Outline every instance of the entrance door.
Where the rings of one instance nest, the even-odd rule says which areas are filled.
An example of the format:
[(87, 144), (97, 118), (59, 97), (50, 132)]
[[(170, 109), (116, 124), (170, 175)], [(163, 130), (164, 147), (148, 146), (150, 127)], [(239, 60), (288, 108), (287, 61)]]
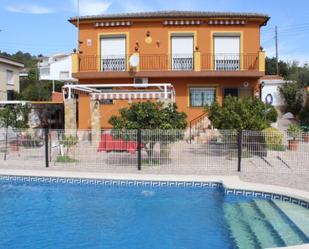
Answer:
[(223, 90), (223, 94), (224, 98), (228, 96), (237, 97), (239, 96), (239, 92), (238, 88), (226, 88)]

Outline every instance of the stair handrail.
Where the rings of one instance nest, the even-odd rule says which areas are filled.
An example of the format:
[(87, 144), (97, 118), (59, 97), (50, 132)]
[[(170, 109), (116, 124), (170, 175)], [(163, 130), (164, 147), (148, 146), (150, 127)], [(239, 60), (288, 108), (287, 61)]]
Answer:
[(202, 121), (206, 116), (207, 118), (208, 112), (207, 114), (206, 112), (202, 114), (195, 118), (189, 122), (190, 140), (190, 144), (192, 140), (192, 136), (198, 135), (196, 133), (196, 124), (197, 124)]

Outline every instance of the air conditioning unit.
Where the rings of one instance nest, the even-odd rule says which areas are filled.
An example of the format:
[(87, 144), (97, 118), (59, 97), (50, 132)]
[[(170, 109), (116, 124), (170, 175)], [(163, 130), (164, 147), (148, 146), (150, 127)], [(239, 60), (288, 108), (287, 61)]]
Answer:
[(134, 78), (133, 85), (134, 83), (135, 87), (147, 87), (148, 83), (148, 78)]

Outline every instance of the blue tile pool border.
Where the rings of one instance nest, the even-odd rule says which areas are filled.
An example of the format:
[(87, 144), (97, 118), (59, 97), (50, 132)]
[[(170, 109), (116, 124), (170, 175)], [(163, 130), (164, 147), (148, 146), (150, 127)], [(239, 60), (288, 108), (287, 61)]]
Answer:
[(190, 188), (201, 188), (222, 189), (225, 195), (243, 196), (257, 198), (278, 200), (291, 203), (309, 209), (309, 201), (305, 201), (297, 198), (286, 196), (288, 195), (277, 194), (269, 192), (247, 190), (237, 189), (225, 188), (221, 182), (214, 182), (192, 181), (167, 181), (145, 180), (105, 179), (82, 178), (66, 177), (31, 176), (0, 175), (0, 183), (21, 183), (44, 184), (66, 184), (89, 185), (119, 186), (132, 186), (155, 187), (167, 187)]
[(142, 180), (108, 179), (81, 178), (69, 177), (59, 177), (37, 176), (24, 176), (4, 175), (0, 175), (0, 182), (11, 183), (23, 183), (46, 184), (66, 184), (89, 185), (94, 185), (117, 186), (133, 186), (156, 187), (164, 187), (193, 188), (214, 188), (223, 189), (223, 184), (219, 182), (208, 182), (186, 181), (166, 181), (146, 180)]
[(224, 188), (225, 195), (244, 196), (249, 197), (266, 199), (277, 200), (287, 202), (289, 202), (293, 204), (301, 206), (305, 208), (309, 209), (309, 202), (304, 200), (293, 197), (292, 197), (285, 195), (268, 192), (258, 191), (247, 190), (237, 189)]

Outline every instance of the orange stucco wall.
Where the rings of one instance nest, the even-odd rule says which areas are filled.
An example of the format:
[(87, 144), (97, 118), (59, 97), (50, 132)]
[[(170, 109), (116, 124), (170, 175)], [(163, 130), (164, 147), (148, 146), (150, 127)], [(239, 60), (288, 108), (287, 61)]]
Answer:
[[(243, 53), (258, 53), (260, 46), (260, 28), (258, 22), (250, 22), (245, 25), (225, 26), (212, 26), (205, 24), (198, 26), (164, 26), (161, 20), (156, 22), (138, 21), (133, 21), (133, 25), (129, 27), (110, 27), (106, 28), (102, 27), (96, 28), (94, 26), (94, 22), (88, 23), (80, 23), (80, 32), (79, 39), (82, 43), (80, 45), (80, 49), (84, 55), (96, 55), (100, 52), (99, 45), (100, 47), (99, 40), (100, 35), (115, 33), (128, 33), (127, 39), (129, 46), (127, 49), (129, 55), (135, 52), (136, 43), (138, 43), (140, 53), (145, 54), (165, 54), (169, 53), (169, 32), (186, 32), (190, 33), (195, 32), (196, 39), (196, 43), (201, 53), (212, 53), (211, 48), (211, 36), (212, 32), (218, 32), (222, 31), (239, 33), (243, 33)], [(153, 41), (149, 44), (145, 42), (146, 34), (148, 30)], [(91, 40), (91, 46), (87, 45), (87, 40)]]
[[(95, 56), (100, 54), (100, 36), (106, 34), (127, 34), (127, 54), (133, 54), (137, 45), (139, 54), (166, 54), (170, 53), (170, 41), (169, 34), (175, 32), (183, 32), (194, 33), (195, 37), (195, 45), (198, 46), (198, 51), (202, 54), (210, 54), (213, 47), (212, 40), (212, 33), (219, 32), (233, 32), (241, 34), (242, 48), (242, 53), (257, 53), (260, 49), (260, 21), (249, 21), (246, 25), (224, 26), (212, 26), (205, 23), (199, 26), (163, 26), (163, 20), (130, 20), (134, 24), (129, 27), (94, 27), (95, 21), (83, 21), (80, 25), (79, 39), (81, 43), (79, 48), (82, 52), (82, 56)], [(221, 77), (217, 78), (211, 77), (175, 78), (149, 78), (149, 83), (172, 83), (176, 91), (176, 103), (180, 110), (187, 113), (189, 121), (197, 117), (203, 113), (203, 108), (193, 108), (189, 106), (189, 101), (188, 90), (191, 85), (206, 86), (215, 86), (217, 90), (217, 100), (222, 103), (222, 92), (225, 87), (242, 87), (245, 81), (249, 82), (249, 86), (252, 90), (252, 96), (258, 89), (258, 78), (248, 78), (244, 77), (236, 78)], [(88, 96), (84, 95), (79, 95), (79, 117), (78, 124), (79, 128), (84, 129), (90, 128), (90, 100)], [(111, 126), (107, 122), (112, 115), (117, 115), (119, 108), (129, 105), (127, 101), (115, 100), (113, 104), (101, 105), (101, 124), (103, 128)], [(133, 83), (133, 78), (111, 78), (109, 79), (98, 79), (94, 80), (88, 79), (79, 80), (81, 84), (85, 83), (89, 84), (94, 83), (98, 84), (103, 83)], [(147, 43), (145, 40), (148, 31), (153, 42)]]
[[(203, 113), (203, 108), (189, 106), (189, 100), (188, 91), (190, 86), (206, 86), (216, 87), (217, 91), (217, 99), (219, 103), (222, 103), (222, 94), (224, 88), (233, 87), (242, 88), (245, 81), (249, 82), (248, 91), (254, 92), (258, 91), (258, 79), (242, 78), (170, 78), (166, 79), (162, 78), (150, 78), (150, 83), (172, 83), (176, 92), (176, 101), (179, 111), (186, 112), (188, 116), (187, 121), (189, 121), (197, 117)], [(128, 100), (115, 100), (113, 104), (101, 104), (101, 125), (103, 128), (107, 128), (111, 127), (107, 120), (113, 115), (118, 115), (119, 108), (128, 106)], [(80, 129), (86, 129), (90, 128), (90, 98), (86, 95), (79, 95), (79, 123), (78, 125)], [(87, 83), (124, 83), (129, 81), (131, 79), (111, 79), (105, 80), (96, 80), (92, 82), (88, 79)]]

